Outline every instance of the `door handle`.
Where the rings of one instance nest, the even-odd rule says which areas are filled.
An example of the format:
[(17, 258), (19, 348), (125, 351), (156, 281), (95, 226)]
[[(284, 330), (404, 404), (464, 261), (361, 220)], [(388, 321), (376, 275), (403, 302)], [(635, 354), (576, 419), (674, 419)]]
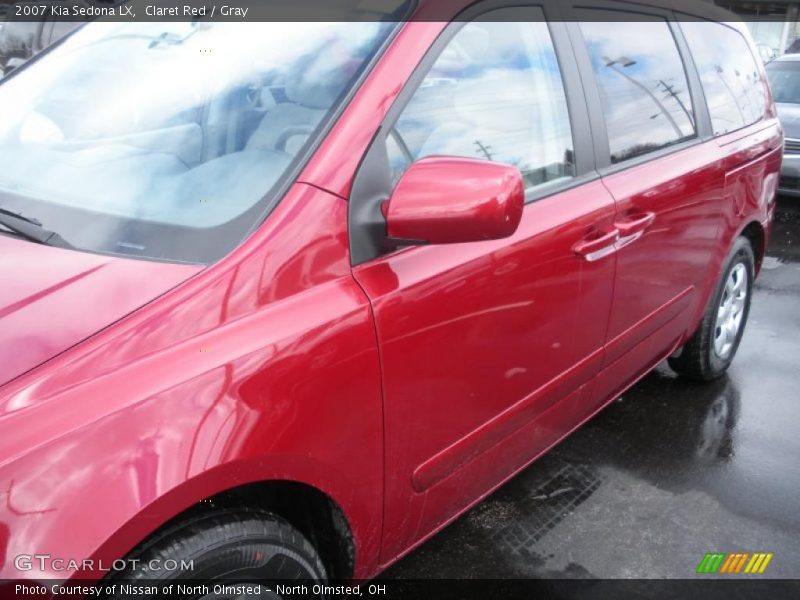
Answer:
[(616, 251), (616, 244), (619, 239), (619, 230), (613, 229), (612, 231), (584, 239), (576, 243), (572, 248), (574, 253), (588, 261), (595, 261)]
[(621, 237), (628, 237), (643, 232), (652, 225), (656, 217), (655, 213), (647, 212), (646, 213), (633, 215), (623, 220), (615, 222), (614, 226), (616, 227)]

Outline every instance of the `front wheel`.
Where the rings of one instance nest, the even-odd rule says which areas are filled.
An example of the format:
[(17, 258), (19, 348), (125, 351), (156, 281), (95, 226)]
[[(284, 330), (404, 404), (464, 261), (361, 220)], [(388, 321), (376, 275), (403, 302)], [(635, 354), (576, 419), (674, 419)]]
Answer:
[[(119, 584), (119, 595), (113, 598), (127, 598), (125, 584), (145, 583), (162, 588), (171, 583), (206, 583), (209, 593), (194, 587), (188, 597), (206, 600), (231, 598), (240, 594), (228, 594), (224, 585), (226, 581), (265, 584), (275, 581), (292, 581), (309, 584), (323, 584), (327, 582), (326, 572), (318, 553), (302, 534), (277, 516), (262, 511), (218, 509), (187, 518), (152, 538), (132, 554), (137, 567), (117, 575), (114, 582)], [(261, 597), (278, 598), (277, 594), (265, 589)], [(220, 583), (222, 592), (216, 590), (215, 583)]]
[(755, 262), (753, 250), (748, 239), (738, 238), (727, 260), (720, 280), (699, 328), (683, 348), (680, 354), (668, 360), (670, 367), (682, 376), (699, 381), (711, 381), (723, 375), (731, 364), (739, 346), (748, 318), (752, 295), (755, 270)]

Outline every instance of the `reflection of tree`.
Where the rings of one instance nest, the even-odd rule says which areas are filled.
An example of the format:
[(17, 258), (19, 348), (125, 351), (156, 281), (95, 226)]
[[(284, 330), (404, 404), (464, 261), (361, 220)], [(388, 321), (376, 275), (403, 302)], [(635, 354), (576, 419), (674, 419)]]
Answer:
[[(10, 22), (5, 25), (6, 32), (0, 31), (0, 64), (5, 64), (8, 59), (15, 58), (28, 59), (33, 53), (35, 30), (29, 27), (25, 27), (26, 23)], [(3, 19), (0, 15), (0, 27), (3, 27)]]
[(752, 96), (755, 90), (755, 84), (759, 79), (755, 73), (742, 72), (738, 69), (733, 69), (743, 94), (752, 112), (751, 119), (752, 120), (760, 116), (758, 107)]
[(723, 67), (716, 63), (713, 68), (722, 83), (728, 92), (744, 124), (747, 121), (743, 109), (738, 100), (736, 95), (732, 89), (725, 76)]
[[(638, 156), (663, 148), (666, 144), (658, 143), (654, 143), (642, 143), (636, 144), (627, 148), (623, 151), (614, 153), (613, 158), (615, 162), (620, 162), (624, 160)], [(680, 141), (684, 138), (680, 138), (675, 141)]]
[(529, 164), (524, 164), (519, 166), (526, 188), (534, 187), (546, 183), (567, 177), (573, 177), (575, 174), (571, 150), (566, 150), (565, 155), (564, 162), (556, 162), (542, 166), (534, 167)]

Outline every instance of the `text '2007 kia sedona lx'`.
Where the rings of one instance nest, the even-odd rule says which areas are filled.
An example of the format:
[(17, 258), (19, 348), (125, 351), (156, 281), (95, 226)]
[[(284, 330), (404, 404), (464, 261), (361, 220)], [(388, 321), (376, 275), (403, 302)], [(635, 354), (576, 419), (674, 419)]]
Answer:
[(472, 1), (420, 3), (379, 19), (354, 11), (345, 23), (93, 23), (81, 28), (0, 83), (0, 490), (0, 538), (4, 579), (101, 578), (97, 565), (124, 565), (110, 576), (169, 580), (183, 576), (359, 580), (372, 577), (439, 530), (590, 418), (666, 358), (678, 374), (705, 382), (725, 373), (741, 340), (773, 213), (784, 139), (764, 73), (745, 28), (703, 3), (605, 3)]

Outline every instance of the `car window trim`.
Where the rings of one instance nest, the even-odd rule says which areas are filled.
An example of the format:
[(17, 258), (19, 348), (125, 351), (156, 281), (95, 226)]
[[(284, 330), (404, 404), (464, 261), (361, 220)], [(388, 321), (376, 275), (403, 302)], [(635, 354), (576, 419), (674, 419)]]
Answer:
[[(695, 63), (673, 11), (661, 8), (615, 1), (591, 2), (584, 0), (571, 3), (563, 7), (567, 22), (567, 27), (584, 87), (591, 123), (598, 172), (602, 175), (623, 171), (706, 142), (713, 138), (710, 118), (704, 93)], [(695, 123), (695, 136), (617, 163), (612, 162), (606, 119), (603, 111), (599, 87), (591, 62), (586, 42), (580, 29), (578, 12), (582, 10), (608, 10), (664, 19), (672, 35), (687, 81)]]

